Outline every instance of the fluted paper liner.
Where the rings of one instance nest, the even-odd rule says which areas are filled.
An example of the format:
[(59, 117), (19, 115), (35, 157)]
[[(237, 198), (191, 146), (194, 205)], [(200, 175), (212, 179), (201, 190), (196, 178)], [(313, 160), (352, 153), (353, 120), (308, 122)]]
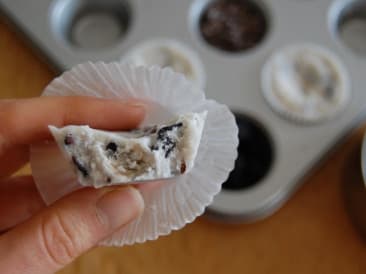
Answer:
[(121, 62), (126, 62), (137, 65), (157, 65), (161, 66), (161, 64), (146, 63), (146, 59), (143, 58), (150, 54), (159, 55), (159, 51), (160, 52), (168, 51), (170, 58), (181, 60), (188, 65), (188, 69), (185, 77), (197, 84), (201, 88), (205, 86), (206, 79), (203, 65), (197, 53), (181, 42), (173, 39), (164, 38), (156, 39), (143, 41), (139, 45), (135, 46), (126, 54), (121, 57)]
[[(237, 156), (238, 130), (233, 115), (227, 107), (212, 100), (207, 100), (203, 92), (181, 75), (174, 72), (168, 68), (163, 69), (156, 67), (135, 67), (128, 64), (112, 63), (107, 64), (100, 62), (79, 65), (52, 81), (44, 91), (43, 96), (61, 95), (59, 96), (80, 95), (122, 99), (137, 98), (148, 101), (153, 107), (149, 108), (143, 125), (159, 124), (186, 112), (200, 112), (207, 109), (208, 113), (194, 167), (190, 172), (162, 182), (158, 187), (140, 189), (145, 202), (145, 210), (139, 218), (113, 234), (110, 238), (105, 240), (100, 244), (119, 246), (152, 240), (181, 228), (203, 213), (206, 206), (210, 204), (233, 168)], [(66, 161), (58, 147), (53, 141), (41, 144), (33, 145), (31, 149), (31, 163), (33, 175), (39, 191), (45, 202), (49, 204), (69, 193), (82, 187), (78, 182), (70, 164)]]

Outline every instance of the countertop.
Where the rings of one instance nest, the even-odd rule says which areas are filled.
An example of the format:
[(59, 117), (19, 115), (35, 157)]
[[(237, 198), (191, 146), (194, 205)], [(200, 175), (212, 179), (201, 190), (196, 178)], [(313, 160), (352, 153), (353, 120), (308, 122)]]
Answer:
[[(265, 273), (298, 273), (319, 273), (346, 274), (366, 273), (366, 237), (363, 237), (354, 224), (357, 220), (357, 201), (348, 195), (353, 192), (360, 193), (359, 188), (348, 188), (354, 184), (362, 185), (359, 170), (359, 148), (366, 126), (361, 126), (349, 135), (346, 139), (311, 176), (307, 178), (303, 185), (278, 212), (266, 219), (252, 224), (234, 225), (219, 224), (201, 217), (181, 230), (152, 242), (119, 248), (95, 248), (58, 273), (62, 274), (99, 273), (160, 273), (197, 273), (201, 274), (240, 273), (260, 274)], [(0, 19), (0, 94), (1, 98), (16, 98), (38, 96), (55, 75), (17, 34)]]

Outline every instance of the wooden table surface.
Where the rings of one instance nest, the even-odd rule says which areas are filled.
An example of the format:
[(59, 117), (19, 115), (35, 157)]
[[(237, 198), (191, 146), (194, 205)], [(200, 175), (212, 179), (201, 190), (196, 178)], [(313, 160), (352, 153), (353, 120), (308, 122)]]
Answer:
[[(183, 229), (155, 241), (121, 248), (97, 248), (84, 255), (60, 272), (60, 274), (92, 273), (160, 273), (198, 273), (202, 274), (231, 273), (249, 273), (253, 274), (272, 273), (322, 273), (345, 273), (349, 274), (366, 273), (366, 241), (353, 224), (351, 217), (358, 213), (353, 209), (350, 215), (348, 209), (355, 207), (355, 199), (346, 199), (347, 185), (361, 183), (359, 172), (358, 149), (365, 127), (361, 127), (350, 135), (345, 141), (329, 158), (305, 183), (291, 199), (274, 215), (260, 222), (233, 226), (211, 222), (202, 217)], [(53, 73), (15, 33), (12, 29), (4, 24), (4, 20), (0, 18), (0, 98), (16, 98), (38, 96), (50, 80), (54, 77)], [(361, 192), (355, 189), (356, 194)], [(366, 198), (362, 201), (366, 203)]]

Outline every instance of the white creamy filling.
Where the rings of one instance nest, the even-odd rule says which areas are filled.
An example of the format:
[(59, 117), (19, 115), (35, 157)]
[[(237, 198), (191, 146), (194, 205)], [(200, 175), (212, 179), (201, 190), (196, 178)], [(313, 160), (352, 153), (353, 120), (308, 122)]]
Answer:
[(188, 172), (193, 168), (201, 137), (207, 112), (200, 113), (190, 113), (179, 117), (174, 121), (164, 125), (155, 126), (128, 132), (110, 132), (93, 129), (88, 126), (68, 126), (61, 128), (50, 126), (51, 131), (59, 146), (73, 167), (82, 185), (92, 185), (98, 187), (113, 184), (168, 178)]
[(309, 116), (314, 117), (323, 115), (333, 111), (340, 105), (344, 104), (344, 88), (337, 64), (331, 57), (311, 49), (301, 49), (303, 50), (285, 51), (280, 53), (274, 59), (272, 73), (272, 86), (274, 94), (277, 98), (288, 110)]

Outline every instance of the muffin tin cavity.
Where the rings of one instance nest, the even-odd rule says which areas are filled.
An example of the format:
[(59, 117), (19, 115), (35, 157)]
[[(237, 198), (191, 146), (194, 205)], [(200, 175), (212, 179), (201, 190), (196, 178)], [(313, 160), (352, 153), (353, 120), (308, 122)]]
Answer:
[(339, 1), (335, 2), (333, 9), (333, 22), (334, 30), (339, 39), (350, 49), (355, 53), (366, 57), (366, 2), (362, 0), (355, 0), (353, 1)]
[(239, 138), (238, 157), (235, 163), (235, 168), (230, 174), (228, 180), (223, 185), (223, 190), (242, 190), (253, 186), (260, 182), (268, 173), (272, 165), (274, 158), (272, 143), (267, 133), (261, 125), (256, 121), (248, 116), (237, 113), (235, 115), (237, 124), (239, 129)]
[(51, 12), (51, 23), (55, 34), (71, 46), (82, 49), (101, 49), (113, 46), (119, 42), (126, 34), (131, 23), (131, 9), (126, 1), (112, 0), (103, 1), (101, 0), (93, 0), (89, 1), (83, 0), (59, 0), (54, 3)]
[(121, 58), (121, 62), (128, 62), (137, 65), (143, 65), (147, 66), (156, 65), (162, 67), (170, 67), (175, 71), (183, 74), (190, 80), (197, 84), (199, 87), (204, 88), (205, 84), (205, 74), (203, 65), (198, 55), (191, 49), (189, 47), (178, 41), (170, 39), (157, 39), (143, 42), (134, 47)]
[(199, 18), (199, 31), (206, 42), (212, 46), (227, 52), (240, 52), (248, 50), (258, 45), (264, 38), (268, 30), (269, 25), (265, 14), (261, 6), (257, 4), (257, 1), (241, 0), (214, 0), (207, 3), (204, 7)]

